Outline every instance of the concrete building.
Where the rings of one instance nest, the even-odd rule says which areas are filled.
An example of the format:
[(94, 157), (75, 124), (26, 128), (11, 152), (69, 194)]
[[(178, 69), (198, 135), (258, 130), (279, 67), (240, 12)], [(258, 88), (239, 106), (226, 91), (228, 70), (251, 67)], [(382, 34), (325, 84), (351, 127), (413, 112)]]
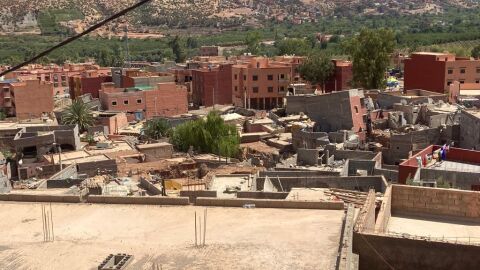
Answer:
[(366, 130), (366, 124), (365, 119), (366, 111), (363, 100), (364, 100), (363, 92), (355, 89), (336, 92), (320, 95), (300, 96), (287, 96), (286, 110), (287, 114), (295, 114), (304, 113), (316, 123), (315, 131), (329, 132), (343, 130), (351, 130), (358, 134), (362, 135), (361, 138), (364, 138), (364, 133)]
[(480, 262), (477, 254), (480, 250), (479, 242), (480, 230), (478, 223), (480, 219), (478, 202), (480, 193), (478, 192), (408, 186), (400, 185), (393, 185), (387, 189), (379, 208), (376, 203), (375, 193), (371, 191), (356, 220), (353, 235), (353, 253), (359, 255), (359, 270), (382, 269), (475, 269)]
[(232, 104), (232, 64), (220, 64), (219, 66), (197, 69), (192, 71), (192, 100), (194, 105), (210, 107), (216, 104), (225, 105)]
[(439, 158), (442, 152), (442, 147), (431, 145), (420, 151), (403, 162), (399, 166), (399, 175), (398, 182), (404, 184), (409, 180), (422, 185), (436, 186), (437, 184), (461, 189), (472, 190), (480, 190), (480, 151), (476, 151), (450, 147), (445, 153), (443, 157)]
[(405, 69), (404, 73), (406, 90), (417, 89), (422, 89), (439, 93), (445, 93), (449, 85), (456, 81), (460, 82), (460, 84), (480, 84), (480, 60), (476, 60), (467, 58), (456, 57), (454, 54), (418, 52), (420, 53), (413, 53), (409, 58), (405, 59)]
[(427, 103), (430, 101), (436, 102), (441, 100), (447, 102), (447, 95), (429, 91), (417, 89), (411, 89), (413, 90), (397, 91), (380, 92), (376, 95), (376, 99), (378, 106), (382, 109), (392, 109), (394, 104), (400, 103), (409, 104), (414, 104), (412, 105)]
[(8, 116), (16, 117), (19, 120), (39, 118), (46, 114), (51, 114), (54, 110), (53, 83), (44, 82), (37, 80), (27, 80), (25, 81), (11, 80), (0, 82), (0, 86), (2, 89), (0, 95), (0, 105)]
[(292, 80), (292, 65), (284, 63), (271, 61), (267, 58), (256, 57), (243, 61), (239, 61), (232, 67), (233, 85), (233, 102), (236, 106), (255, 109), (270, 109), (283, 106), (284, 100), (283, 100), (286, 95), (288, 87)]
[(142, 153), (145, 154), (146, 161), (149, 162), (158, 160), (163, 159), (171, 158), (173, 155), (173, 145), (169, 143), (163, 142), (162, 143), (146, 144), (141, 145), (137, 145), (137, 149)]
[(480, 150), (480, 111), (476, 110), (463, 110), (460, 115), (460, 147), (468, 149)]
[(123, 112), (133, 115), (136, 120), (149, 119), (158, 116), (171, 116), (188, 113), (187, 92), (186, 87), (177, 85), (173, 82), (168, 83), (158, 83), (156, 87), (148, 86), (125, 88), (117, 88), (114, 83), (103, 83), (100, 92), (100, 99), (103, 109), (108, 111)]

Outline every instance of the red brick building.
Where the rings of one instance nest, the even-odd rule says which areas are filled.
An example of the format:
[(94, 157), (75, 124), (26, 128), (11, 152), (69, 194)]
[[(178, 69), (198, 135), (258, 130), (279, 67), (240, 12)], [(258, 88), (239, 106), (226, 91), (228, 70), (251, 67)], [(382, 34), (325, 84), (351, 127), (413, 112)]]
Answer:
[(237, 106), (246, 108), (259, 109), (271, 109), (279, 106), (283, 106), (283, 100), (286, 95), (288, 87), (292, 80), (292, 76), (293, 68), (291, 64), (279, 62), (271, 61), (267, 58), (259, 57), (255, 57), (244, 61), (238, 61), (232, 68), (233, 103)]
[(45, 66), (39, 65), (30, 65), (6, 75), (5, 79), (8, 79), (31, 80), (37, 79), (43, 82), (51, 82), (53, 86), (52, 91), (53, 95), (62, 95), (70, 93), (69, 84), (69, 77), (80, 75), (85, 72), (91, 71), (95, 71), (99, 74), (108, 75), (110, 72), (110, 68), (103, 68), (91, 63), (87, 63), (73, 64), (67, 63), (62, 66), (52, 65)]
[(0, 98), (0, 105), (8, 116), (16, 117), (17, 119), (21, 120), (41, 117), (45, 112), (49, 114), (53, 112), (54, 107), (53, 88), (53, 84), (46, 82), (42, 82), (35, 79), (34, 80), (20, 81), (10, 81), (0, 82), (1, 91)]
[(135, 115), (135, 119), (150, 119), (157, 116), (171, 116), (188, 113), (187, 91), (185, 87), (177, 85), (173, 82), (168, 83), (159, 83), (156, 87), (148, 86), (141, 86), (130, 88), (116, 88), (114, 83), (104, 83), (99, 94), (101, 104), (103, 109), (107, 111), (113, 111), (124, 112)]
[(86, 94), (91, 94), (93, 98), (99, 98), (99, 91), (101, 88), (102, 84), (108, 82), (112, 82), (112, 77), (108, 75), (104, 75), (102, 74), (100, 75), (95, 71), (91, 72), (86, 72), (82, 74), (69, 77), (69, 91), (71, 99), (75, 99), (80, 96)]
[(351, 89), (351, 83), (353, 79), (352, 62), (348, 61), (340, 60), (332, 60), (334, 67), (334, 72), (330, 78), (326, 81), (325, 86), (324, 92), (330, 93), (329, 92), (346, 90)]
[(192, 102), (196, 105), (209, 107), (218, 104), (223, 105), (232, 104), (232, 64), (221, 64), (215, 67), (205, 68), (194, 70), (192, 72)]
[(475, 60), (468, 58), (460, 58), (452, 54), (419, 52), (421, 53), (413, 53), (409, 58), (405, 59), (405, 68), (404, 73), (406, 90), (416, 89), (420, 89), (443, 93), (448, 90), (448, 86), (457, 80), (461, 84), (471, 83), (480, 84), (480, 60)]

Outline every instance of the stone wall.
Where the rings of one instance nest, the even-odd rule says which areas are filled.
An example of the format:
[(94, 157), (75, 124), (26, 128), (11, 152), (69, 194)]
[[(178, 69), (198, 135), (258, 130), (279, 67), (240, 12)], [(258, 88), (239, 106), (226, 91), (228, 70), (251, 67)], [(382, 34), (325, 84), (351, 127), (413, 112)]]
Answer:
[(436, 189), (420, 187), (399, 185), (392, 185), (392, 202), (391, 209), (393, 215), (402, 214), (425, 216), (434, 216), (453, 217), (457, 219), (464, 219), (480, 221), (480, 193), (472, 191), (464, 191), (448, 189)]
[(357, 218), (357, 221), (355, 225), (355, 231), (363, 233), (364, 232), (369, 232), (374, 233), (375, 229), (376, 201), (376, 195), (374, 190), (370, 190), (367, 197), (363, 207), (360, 210), (360, 212)]

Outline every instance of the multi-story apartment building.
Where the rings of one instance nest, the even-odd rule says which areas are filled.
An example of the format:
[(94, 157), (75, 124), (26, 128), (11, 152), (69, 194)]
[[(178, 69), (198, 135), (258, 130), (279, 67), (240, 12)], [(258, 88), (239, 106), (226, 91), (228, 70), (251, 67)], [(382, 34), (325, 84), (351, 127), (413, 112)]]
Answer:
[(288, 87), (292, 80), (292, 65), (287, 63), (272, 61), (267, 58), (259, 57), (255, 57), (245, 60), (239, 60), (236, 64), (232, 66), (232, 85), (233, 101), (234, 105), (246, 108), (259, 109), (270, 109), (283, 105)]
[(98, 75), (110, 75), (110, 68), (102, 68), (92, 63), (87, 63), (73, 64), (67, 63), (62, 66), (52, 65), (45, 66), (39, 65), (29, 65), (19, 70), (6, 75), (6, 79), (30, 80), (35, 79), (45, 82), (51, 82), (53, 86), (52, 91), (53, 95), (60, 95), (69, 94), (70, 90), (69, 87), (69, 77), (75, 76), (90, 71), (96, 71)]
[(443, 93), (447, 90), (449, 85), (456, 81), (462, 84), (480, 84), (480, 60), (475, 60), (468, 58), (457, 57), (453, 54), (421, 52), (419, 53), (413, 53), (410, 57), (406, 59), (404, 64), (405, 68), (405, 90), (418, 89), (422, 89), (436, 92)]
[(8, 116), (15, 117), (19, 120), (38, 118), (45, 114), (52, 113), (54, 108), (53, 88), (53, 84), (48, 82), (43, 82), (35, 79), (33, 80), (20, 81), (16, 79), (12, 79), (4, 81), (0, 81), (0, 106)]
[(114, 83), (106, 83), (102, 84), (102, 88), (99, 93), (100, 102), (104, 110), (109, 111), (125, 112), (129, 115), (134, 117), (128, 118), (133, 120), (150, 119), (159, 116), (172, 116), (187, 113), (188, 111), (187, 91), (185, 86), (176, 85), (175, 81), (174, 82), (158, 83), (155, 87), (151, 86), (139, 86), (128, 88), (117, 88)]
[(220, 64), (220, 65), (213, 67), (197, 69), (192, 71), (192, 100), (195, 105), (208, 107), (217, 104), (225, 105), (228, 104), (232, 104), (232, 64)]

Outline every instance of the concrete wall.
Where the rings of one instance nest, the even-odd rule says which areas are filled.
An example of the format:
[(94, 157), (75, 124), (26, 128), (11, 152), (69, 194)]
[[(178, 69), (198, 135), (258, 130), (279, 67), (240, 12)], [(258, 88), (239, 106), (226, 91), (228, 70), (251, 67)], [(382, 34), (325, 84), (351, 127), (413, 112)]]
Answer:
[(7, 201), (30, 202), (48, 202), (69, 203), (79, 203), (80, 201), (80, 196), (72, 195), (49, 195), (27, 194), (21, 194), (10, 193), (6, 194), (0, 194), (0, 201)]
[(186, 197), (159, 197), (155, 196), (145, 197), (130, 197), (132, 196), (124, 197), (106, 196), (94, 195), (90, 195), (86, 198), (88, 203), (94, 203), (117, 204), (132, 204), (155, 205), (189, 205), (189, 199)]
[(375, 232), (378, 233), (384, 233), (387, 229), (388, 223), (391, 216), (391, 212), (392, 192), (392, 188), (390, 185), (385, 192), (378, 216), (376, 221), (375, 228)]
[(359, 264), (359, 269), (364, 270), (390, 270), (394, 269), (399, 270), (422, 269), (437, 270), (454, 270), (477, 269), (480, 264), (480, 256), (478, 256), (480, 250), (480, 246), (467, 245), (454, 243), (438, 242), (432, 242), (421, 239), (410, 239), (406, 237), (399, 238), (382, 235), (377, 235), (354, 232), (353, 239), (353, 252), (360, 255)]
[(348, 172), (348, 176), (356, 176), (359, 172), (357, 171), (361, 170), (366, 171), (368, 176), (369, 175), (373, 175), (374, 174), (376, 162), (375, 161), (367, 160), (349, 160), (348, 163)]
[(155, 195), (160, 195), (162, 194), (162, 190), (157, 187), (149, 181), (143, 177), (140, 177), (140, 183), (141, 187), (147, 190), (150, 194)]
[(100, 173), (104, 173), (107, 172), (110, 174), (116, 174), (118, 170), (118, 168), (115, 160), (104, 160), (100, 161), (88, 162), (83, 163), (79, 163), (77, 164), (78, 168), (78, 172), (82, 174), (86, 174), (90, 177), (92, 177), (98, 174), (98, 173), (100, 169)]
[(464, 191), (448, 189), (429, 188), (400, 185), (392, 185), (392, 202), (391, 209), (393, 215), (402, 214), (425, 216), (432, 216), (453, 217), (457, 219), (462, 219), (480, 221), (480, 193), (472, 191)]
[[(352, 177), (340, 177), (336, 176), (332, 177), (314, 177), (307, 176), (303, 177), (280, 177), (281, 187), (275, 177), (270, 177), (277, 190), (282, 190), (288, 192), (293, 188), (337, 188), (341, 189), (366, 191), (373, 189), (378, 192), (384, 192), (387, 186), (386, 180), (381, 176), (370, 176), (362, 177), (364, 176)], [(257, 190), (262, 190), (265, 179), (266, 178), (258, 177), (257, 180)]]
[(307, 165), (310, 166), (314, 166), (318, 165), (319, 153), (320, 152), (316, 149), (297, 149), (297, 164)]
[(460, 118), (460, 147), (468, 149), (480, 150), (480, 119), (479, 114), (474, 115), (473, 112), (466, 111), (462, 111)]
[(241, 198), (260, 199), (284, 199), (288, 197), (289, 192), (268, 192), (250, 191), (241, 191), (237, 192), (237, 198)]
[(343, 202), (338, 202), (308, 201), (295, 201), (279, 200), (275, 200), (241, 199), (236, 199), (202, 198), (197, 198), (196, 205), (201, 206), (210, 206), (233, 207), (242, 207), (246, 204), (254, 204), (258, 208), (280, 208), (303, 209), (317, 209), (338, 210), (342, 210), (344, 206)]
[(385, 177), (387, 181), (392, 182), (397, 182), (398, 178), (398, 170), (391, 170), (383, 168), (379, 169), (377, 168), (375, 169), (374, 170), (374, 175), (381, 175)]
[(444, 181), (448, 183), (453, 187), (465, 190), (472, 190), (473, 185), (477, 186), (480, 185), (480, 169), (476, 172), (471, 172), (451, 171), (434, 169), (422, 168), (420, 171), (420, 180), (433, 180), (439, 182)]
[(76, 178), (77, 176), (77, 169), (75, 164), (71, 164), (59, 172), (50, 177), (49, 180), (63, 180), (67, 179)]
[(375, 213), (376, 207), (376, 197), (375, 192), (374, 190), (370, 190), (368, 194), (365, 202), (363, 207), (360, 210), (360, 212), (357, 218), (357, 221), (355, 225), (355, 231), (358, 232), (369, 232), (373, 233), (375, 230), (375, 219), (376, 211)]
[(359, 256), (353, 253), (353, 231), (355, 223), (355, 209), (353, 205), (349, 205), (346, 212), (343, 224), (343, 228), (341, 240), (340, 245), (340, 252), (337, 270), (358, 270)]
[(184, 190), (180, 191), (180, 196), (183, 197), (188, 197), (191, 204), (192, 203), (196, 203), (196, 199), (199, 197), (209, 197), (216, 198), (217, 196), (217, 191), (213, 190), (205, 190), (191, 191), (187, 191)]

